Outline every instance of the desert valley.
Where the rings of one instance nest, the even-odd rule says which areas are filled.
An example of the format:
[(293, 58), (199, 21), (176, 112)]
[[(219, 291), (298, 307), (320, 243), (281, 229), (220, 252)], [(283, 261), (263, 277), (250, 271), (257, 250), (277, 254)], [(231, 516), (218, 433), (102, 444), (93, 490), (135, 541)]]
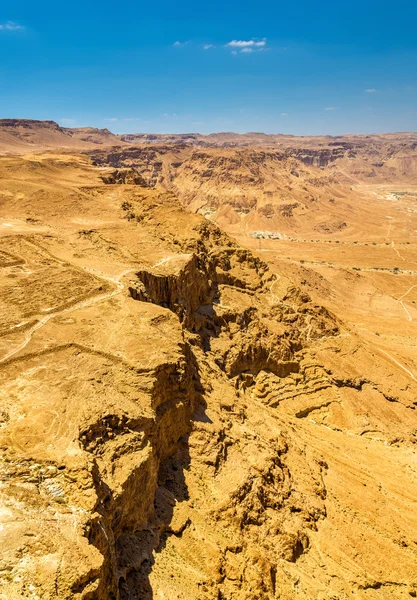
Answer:
[(0, 119), (0, 429), (1, 458), (0, 599), (154, 600), (399, 600), (417, 596), (417, 133), (304, 137), (261, 134), (114, 134), (105, 129), (63, 127), (52, 121)]

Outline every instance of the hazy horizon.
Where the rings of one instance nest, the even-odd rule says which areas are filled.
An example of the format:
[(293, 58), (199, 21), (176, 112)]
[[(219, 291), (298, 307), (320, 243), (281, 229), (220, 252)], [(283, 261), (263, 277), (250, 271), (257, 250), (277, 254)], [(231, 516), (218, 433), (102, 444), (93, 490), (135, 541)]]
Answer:
[(65, 129), (80, 129), (89, 128), (106, 130), (115, 135), (159, 135), (177, 136), (198, 135), (202, 136), (219, 135), (255, 135), (278, 136), (305, 137), (330, 137), (334, 138), (346, 136), (362, 136), (385, 135), (397, 135), (417, 133), (417, 131), (384, 131), (348, 132), (344, 132), (336, 134), (321, 133), (311, 134), (294, 134), (290, 132), (286, 133), (279, 132), (251, 131), (247, 131), (219, 130), (206, 133), (196, 130), (192, 131), (156, 132), (152, 130), (143, 131), (139, 130), (130, 132), (123, 131), (117, 132), (108, 126), (104, 127), (94, 127), (88, 124), (82, 124), (74, 126), (63, 125), (52, 119), (33, 119), (25, 117), (4, 117), (0, 116), (0, 120), (13, 120), (43, 122), (53, 122)]

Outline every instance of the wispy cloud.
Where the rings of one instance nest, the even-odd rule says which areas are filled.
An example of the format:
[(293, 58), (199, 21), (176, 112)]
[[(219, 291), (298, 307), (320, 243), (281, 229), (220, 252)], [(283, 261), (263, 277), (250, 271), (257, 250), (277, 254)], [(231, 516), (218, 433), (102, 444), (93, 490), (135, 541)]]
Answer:
[(331, 111), (338, 110), (338, 107), (330, 106), (326, 107), (323, 109), (326, 111)]
[(378, 92), (378, 90), (374, 88), (368, 88), (370, 89), (365, 89), (364, 92), (367, 93), (374, 93)]
[(279, 115), (282, 117), (284, 117), (288, 116), (288, 113), (284, 112), (283, 112)]
[(23, 30), (26, 28), (25, 27), (13, 21), (8, 21), (5, 23), (0, 24), (0, 31), (12, 31)]
[(243, 53), (251, 53), (257, 51), (261, 51), (265, 50), (266, 45), (267, 41), (266, 38), (259, 40), (253, 38), (249, 40), (233, 40), (227, 43), (225, 46), (232, 49), (232, 54)]
[(115, 122), (119, 121), (119, 119), (117, 118), (112, 117), (114, 118), (104, 118), (104, 121), (107, 122)]
[(173, 118), (177, 117), (177, 114), (175, 113), (164, 113), (162, 116), (166, 118)]
[[(257, 39), (258, 38), (253, 38), (249, 40), (233, 40), (223, 45), (232, 51), (232, 54), (243, 53), (261, 52), (268, 49), (266, 48), (267, 42), (267, 38)], [(173, 47), (180, 48), (193, 43), (189, 41), (184, 41), (176, 40), (172, 45)], [(208, 43), (201, 45), (202, 49), (206, 51), (217, 47), (213, 44)]]

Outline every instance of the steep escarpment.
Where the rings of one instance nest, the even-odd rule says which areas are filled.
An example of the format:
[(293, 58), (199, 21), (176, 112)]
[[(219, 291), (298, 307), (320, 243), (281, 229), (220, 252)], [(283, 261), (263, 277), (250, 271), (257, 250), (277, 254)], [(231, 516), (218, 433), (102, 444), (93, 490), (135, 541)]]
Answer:
[(307, 165), (313, 165), (320, 168), (325, 167), (339, 159), (347, 158), (350, 159), (357, 157), (353, 146), (349, 147), (347, 143), (346, 145), (336, 148), (324, 148), (326, 149), (315, 148), (290, 149), (288, 153)]
[[(155, 551), (162, 554), (171, 537), (181, 539), (189, 527), (195, 532), (196, 525), (190, 516), (193, 512), (167, 520), (177, 502), (194, 502), (190, 489), (184, 487), (184, 470), (190, 469), (190, 461), (202, 461), (201, 469), (210, 471), (201, 476), (210, 480), (226, 469), (231, 449), (238, 441), (230, 431), (246, 421), (248, 407), (241, 400), (247, 388), (252, 386), (261, 372), (268, 372), (281, 379), (299, 371), (298, 354), (307, 340), (302, 336), (308, 327), (311, 338), (336, 335), (339, 329), (331, 315), (312, 305), (308, 297), (294, 290), (281, 300), (276, 299), (272, 313), (263, 303), (276, 279), (266, 265), (240, 248), (215, 248), (202, 245), (200, 253), (175, 257), (156, 267), (152, 272), (142, 271), (135, 274), (139, 281), (131, 280), (130, 291), (134, 298), (164, 306), (179, 316), (193, 358), (190, 362), (195, 368), (194, 381), (198, 381), (199, 398), (189, 435), (179, 441), (177, 451), (161, 470), (156, 498), (155, 513), (148, 524), (152, 532), (146, 534), (147, 544)], [(218, 574), (206, 581), (204, 577), (190, 585), (197, 586), (189, 597), (214, 598), (224, 594), (250, 594), (260, 598), (271, 598), (283, 582), (276, 582), (277, 558), (294, 563), (309, 545), (308, 531), (325, 514), (323, 489), (319, 465), (313, 478), (319, 489), (315, 495), (317, 500), (295, 508), (296, 501), (290, 485), (291, 474), (286, 463), (288, 448), (283, 435), (263, 441), (256, 450), (259, 464), (255, 473), (251, 469), (229, 498), (212, 507), (212, 535), (220, 536), (223, 529), (233, 526), (253, 532), (262, 548), (256, 566), (252, 566), (252, 535), (231, 546), (216, 543), (215, 563)], [(153, 558), (142, 555), (142, 564), (135, 564), (122, 584), (122, 598), (147, 597), (145, 580)], [(228, 416), (229, 425), (217, 423), (211, 428), (209, 418), (204, 416), (208, 397), (220, 383), (222, 388), (220, 407)], [(275, 538), (270, 550), (264, 549), (264, 537), (271, 529)], [(238, 582), (234, 581), (233, 570), (239, 568), (247, 573)], [(136, 533), (137, 544), (144, 539)], [(231, 567), (228, 556), (237, 564)], [(182, 573), (171, 574), (176, 580)], [(159, 512), (163, 515), (162, 523), (158, 520)]]
[[(143, 540), (154, 516), (154, 505), (160, 471), (164, 462), (178, 449), (178, 440), (190, 432), (190, 419), (195, 410), (197, 391), (194, 381), (193, 360), (188, 347), (183, 346), (179, 364), (166, 366), (155, 375), (149, 414), (136, 417), (131, 412), (123, 415), (108, 415), (82, 432), (82, 440), (86, 440), (85, 449), (96, 458), (98, 466), (94, 481), (98, 501), (96, 507), (99, 516), (91, 521), (88, 534), (89, 543), (99, 549), (104, 558), (97, 588), (92, 597), (97, 598), (120, 598), (120, 587), (132, 571), (140, 569), (144, 561), (150, 560), (149, 548), (143, 547)], [(162, 524), (157, 520), (151, 537), (157, 537)], [(125, 476), (120, 482), (120, 475), (124, 470)]]
[[(336, 407), (349, 414), (349, 394), (360, 392), (364, 405), (374, 402), (380, 392), (376, 381), (359, 382), (348, 365), (352, 378), (333, 376), (331, 367), (319, 358), (315, 347), (326, 348), (325, 353), (343, 352), (343, 336), (335, 319), (323, 309), (312, 304), (308, 296), (295, 288), (279, 289), (279, 280), (263, 263), (238, 248), (210, 248), (197, 255), (184, 255), (176, 265), (174, 259), (156, 267), (156, 273), (138, 272), (140, 294), (131, 283), (131, 292), (139, 299), (161, 304), (178, 314), (192, 351), (202, 391), (189, 435), (181, 440), (177, 450), (160, 473), (156, 509), (172, 519), (163, 527), (151, 520), (151, 527), (155, 528), (152, 560), (145, 560), (139, 569), (132, 570), (122, 585), (122, 598), (139, 598), (146, 588), (149, 599), (155, 591), (167, 597), (190, 598), (312, 598), (330, 584), (324, 572), (319, 573), (308, 557), (316, 553), (315, 543), (328, 517), (326, 475), (335, 457), (321, 451), (320, 444), (305, 445), (303, 438), (310, 426), (303, 426), (304, 418), (314, 423), (318, 416)], [(342, 562), (335, 561), (332, 594), (342, 594), (351, 584), (359, 598), (374, 597), (367, 590), (380, 589), (384, 577), (350, 571), (351, 583), (343, 582)], [(414, 410), (411, 398), (403, 395), (396, 402), (405, 403), (398, 415)], [(412, 581), (410, 574), (393, 586), (393, 597)], [(211, 288), (202, 292), (199, 283), (203, 272)], [(366, 355), (358, 341), (354, 353)], [(390, 403), (389, 393), (385, 392), (385, 402)]]
[(247, 148), (226, 149), (210, 148), (202, 150), (180, 145), (157, 145), (90, 151), (90, 155), (99, 167), (125, 168), (137, 170), (149, 186), (164, 189), (173, 193), (191, 210), (202, 214), (232, 233), (277, 232), (288, 236), (296, 229), (313, 232), (322, 227), (339, 231), (338, 225), (352, 221), (352, 208), (347, 199), (349, 188), (338, 180), (338, 174), (324, 172), (319, 167), (332, 162), (340, 156), (340, 150), (298, 150)]
[[(160, 463), (175, 450), (178, 438), (188, 432), (193, 407), (192, 365), (179, 328), (157, 309), (138, 311), (134, 305), (129, 310), (118, 303), (126, 318), (119, 325), (127, 336), (126, 322), (139, 324), (136, 335), (141, 335), (141, 327), (153, 345), (153, 353), (141, 359), (138, 347), (120, 357), (107, 341), (82, 340), (83, 321), (94, 319), (91, 307), (84, 308), (69, 324), (68, 341), (64, 346), (57, 341), (60, 323), (53, 319), (46, 330), (50, 347), (42, 350), (43, 338), (36, 340), (32, 352), (2, 365), (2, 377), (10, 396), (2, 397), (3, 423), (2, 440), (3, 460), (2, 475), (8, 483), (3, 491), (2, 501), (7, 517), (4, 525), (7, 542), (2, 557), (3, 588), (9, 597), (86, 598), (119, 598), (119, 580), (123, 573), (119, 564), (117, 548), (120, 536), (146, 525), (152, 506)], [(115, 319), (107, 306), (107, 318)]]

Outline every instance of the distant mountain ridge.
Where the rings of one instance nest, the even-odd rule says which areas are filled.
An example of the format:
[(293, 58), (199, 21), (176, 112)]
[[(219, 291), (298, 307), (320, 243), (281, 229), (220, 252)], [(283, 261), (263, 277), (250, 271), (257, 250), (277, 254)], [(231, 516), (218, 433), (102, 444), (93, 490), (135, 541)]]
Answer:
[(355, 150), (372, 148), (374, 152), (390, 155), (401, 150), (409, 152), (417, 149), (417, 132), (373, 134), (352, 134), (333, 136), (326, 135), (318, 136), (296, 136), (288, 134), (268, 134), (260, 132), (237, 133), (229, 132), (221, 132), (209, 134), (191, 133), (169, 134), (138, 133), (128, 134), (114, 134), (108, 128), (81, 127), (71, 128), (61, 126), (53, 120), (0, 119), (0, 153), (20, 154), (29, 150), (40, 151), (57, 148), (64, 148), (84, 150), (100, 146), (104, 147), (148, 145), (182, 145), (206, 148), (224, 148), (257, 147), (280, 149), (290, 151), (305, 149), (318, 151), (339, 149), (345, 151), (355, 148)]
[(229, 132), (219, 132), (208, 134), (191, 133), (177, 134), (155, 134), (149, 133), (119, 134), (118, 138), (131, 144), (184, 144), (205, 147), (238, 147), (247, 146), (278, 147), (286, 148), (291, 146), (304, 147), (309, 147), (313, 146), (326, 147), (342, 146), (346, 144), (369, 144), (369, 142), (394, 142), (400, 140), (417, 143), (417, 133), (412, 132), (373, 134), (347, 134), (335, 136), (326, 135), (314, 136), (297, 136), (290, 134), (268, 134), (260, 132), (237, 133)]

